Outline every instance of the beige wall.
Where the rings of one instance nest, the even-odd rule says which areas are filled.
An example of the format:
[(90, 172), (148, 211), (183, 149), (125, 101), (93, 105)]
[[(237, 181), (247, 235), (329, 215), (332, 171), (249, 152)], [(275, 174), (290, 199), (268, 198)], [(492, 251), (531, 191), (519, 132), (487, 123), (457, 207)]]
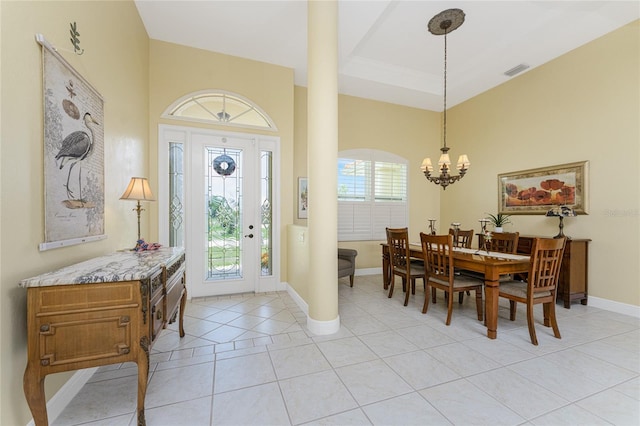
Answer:
[[(565, 220), (565, 233), (576, 238), (592, 238), (589, 265), (589, 295), (635, 306), (640, 306), (640, 289), (635, 278), (640, 272), (638, 238), (640, 234), (640, 131), (639, 127), (640, 107), (640, 25), (637, 21), (448, 110), (448, 143), (452, 159), (463, 153), (468, 154), (472, 163), (470, 171), (464, 179), (443, 191), (426, 182), (418, 167), (423, 156), (438, 158), (440, 114), (340, 95), (340, 149), (365, 148), (383, 149), (413, 160), (410, 178), (410, 231), (413, 235), (425, 228), (429, 217), (437, 218), (439, 230), (445, 233), (449, 223), (456, 221), (478, 230), (478, 219), (497, 211), (497, 174), (526, 169), (586, 160), (590, 160), (590, 214)], [(304, 88), (296, 87), (295, 176), (305, 176), (306, 95)], [(554, 236), (558, 229), (558, 220), (538, 215), (515, 216), (506, 230), (531, 235)], [(380, 267), (379, 242), (344, 242), (339, 245), (358, 249), (357, 268)], [(305, 220), (295, 220), (303, 226)]]
[[(295, 186), (292, 172), (294, 128), (293, 117), (293, 69), (268, 64), (154, 40), (150, 40), (150, 69), (149, 80), (150, 94), (149, 113), (150, 155), (150, 178), (157, 183), (157, 153), (158, 124), (166, 124), (199, 127), (216, 128), (229, 131), (239, 130), (223, 126), (205, 126), (192, 123), (160, 118), (166, 109), (177, 99), (194, 92), (209, 89), (223, 90), (239, 94), (260, 106), (274, 121), (278, 130), (274, 132), (261, 132), (273, 136), (278, 136), (280, 140), (281, 169), (280, 167), (281, 223), (281, 281), (287, 281), (287, 272), (286, 258), (287, 248), (286, 225), (292, 223), (294, 191)], [(151, 229), (158, 230), (157, 211), (159, 207), (157, 203), (151, 206), (153, 219)], [(255, 133), (260, 131), (241, 129), (246, 133)]]
[[(428, 218), (438, 218), (440, 206), (439, 192), (435, 185), (427, 185), (424, 176), (420, 170), (422, 159), (426, 156), (439, 156), (440, 136), (440, 113), (343, 95), (339, 95), (339, 150), (366, 148), (381, 150), (393, 153), (409, 160), (409, 202), (410, 206), (409, 229), (411, 233), (416, 235), (427, 228)], [(306, 87), (295, 87), (295, 137), (294, 172), (296, 177), (306, 175)], [(340, 242), (341, 247), (355, 248), (359, 253), (355, 263), (358, 269), (380, 267), (381, 252), (380, 241), (359, 241), (357, 242)], [(295, 224), (306, 225), (306, 219), (296, 219)]]
[[(284, 68), (149, 40), (132, 2), (1, 2), (1, 74), (0, 239), (0, 368), (0, 425), (26, 424), (31, 417), (22, 394), (22, 375), (26, 359), (25, 291), (17, 287), (18, 280), (130, 245), (136, 226), (131, 204), (118, 200), (131, 175), (147, 175), (157, 189), (157, 127), (160, 114), (174, 100), (193, 91), (209, 88), (236, 92), (256, 102), (275, 120), (281, 140), (282, 252), (282, 280), (287, 280), (287, 225), (296, 221), (295, 190), (298, 176), (306, 176), (306, 89), (293, 86), (293, 71)], [(441, 114), (345, 96), (339, 98), (339, 149), (372, 148), (393, 152), (410, 160), (410, 229), (413, 235), (426, 227), (426, 218), (435, 217), (442, 232), (453, 219), (476, 226), (478, 218), (497, 209), (497, 173), (582, 160), (591, 160), (591, 215), (566, 220), (566, 234), (593, 239), (590, 263), (590, 295), (640, 306), (638, 285), (639, 187), (639, 28), (638, 21), (450, 110), (448, 127), (452, 158), (465, 151), (473, 161), (468, 177), (445, 192), (426, 182), (418, 169), (423, 156), (438, 157)], [(105, 158), (106, 240), (40, 253), (37, 248), (43, 238), (42, 109), (40, 46), (34, 41), (34, 33), (42, 33), (105, 97)], [(540, 216), (515, 216), (514, 228), (524, 233), (552, 235), (557, 231), (557, 221)], [(357, 268), (380, 267), (379, 242), (341, 243), (359, 249)], [(157, 205), (151, 204), (143, 219), (143, 233), (157, 238)], [(67, 37), (71, 21), (78, 22), (84, 56), (75, 56)], [(48, 376), (46, 394), (51, 397), (70, 374)]]
[[(2, 355), (0, 369), (1, 410), (0, 425), (25, 425), (31, 418), (22, 390), (22, 377), (26, 361), (26, 291), (16, 285), (22, 279), (135, 244), (136, 220), (132, 203), (118, 200), (132, 175), (147, 174), (148, 162), (148, 38), (133, 2), (58, 2), (2, 1), (1, 28), (2, 132), (0, 137), (1, 149), (0, 254), (2, 261), (0, 276), (0, 334)], [(37, 249), (44, 237), (43, 204), (43, 109), (41, 49), (33, 37), (39, 32), (104, 96), (105, 222), (106, 240), (42, 252)], [(86, 51), (82, 56), (75, 55), (69, 39), (69, 24), (77, 21), (81, 47)], [(46, 395), (50, 398), (72, 373), (47, 376)], [(148, 229), (148, 219), (143, 217), (144, 230)]]
[[(450, 141), (454, 155), (465, 150), (473, 163), (466, 179), (443, 192), (441, 216), (444, 222), (457, 221), (479, 229), (478, 219), (488, 212), (497, 212), (497, 174), (501, 173), (586, 160), (590, 161), (590, 214), (566, 219), (564, 233), (577, 238), (591, 238), (589, 266), (589, 295), (633, 305), (640, 305), (639, 267), (640, 207), (640, 134), (639, 130), (640, 104), (640, 25), (637, 21), (453, 108), (448, 115)], [(513, 224), (506, 229), (533, 235), (554, 236), (558, 230), (558, 219), (530, 215), (512, 217)]]

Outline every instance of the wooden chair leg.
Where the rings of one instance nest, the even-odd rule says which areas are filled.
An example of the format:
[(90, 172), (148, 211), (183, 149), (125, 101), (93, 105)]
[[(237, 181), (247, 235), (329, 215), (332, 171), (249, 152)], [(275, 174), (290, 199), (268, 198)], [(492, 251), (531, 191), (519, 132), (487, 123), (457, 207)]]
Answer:
[(350, 287), (353, 287), (354, 281), (354, 275), (352, 275), (354, 274), (350, 275)]
[(406, 292), (407, 290), (407, 280), (405, 276), (403, 276), (402, 279), (403, 292)]
[[(405, 306), (409, 305), (408, 304), (410, 293), (411, 293), (409, 287), (405, 293), (404, 307)], [(409, 285), (411, 286), (411, 282)]]
[(483, 316), (482, 295), (482, 291), (480, 290), (476, 290), (476, 303), (478, 319), (479, 321), (483, 321), (484, 316)]
[(448, 294), (448, 301), (447, 305), (448, 307), (446, 323), (447, 326), (450, 325), (452, 313), (453, 306), (453, 302), (454, 294)]
[(415, 295), (416, 287), (416, 279), (414, 278), (412, 279), (411, 280), (411, 291), (413, 295)]
[(436, 304), (436, 288), (434, 287), (433, 286), (431, 290), (432, 296), (432, 303)]
[(536, 336), (534, 320), (533, 311), (533, 305), (531, 304), (527, 304), (527, 320), (529, 332), (532, 344), (534, 345), (538, 345), (537, 337)]
[(388, 298), (391, 298), (393, 294), (395, 279), (395, 275), (391, 275), (390, 281), (389, 284), (389, 291)]
[(515, 301), (511, 300), (509, 301), (510, 305), (510, 319), (511, 321), (515, 321), (516, 318), (517, 304)]
[(561, 337), (558, 326), (555, 313), (555, 302), (543, 303), (543, 307), (545, 314), (545, 324), (547, 327), (550, 326), (552, 327), (554, 334), (556, 338), (560, 339)]
[[(427, 311), (429, 306), (429, 293), (426, 289), (425, 291), (424, 302), (422, 312), (424, 314), (426, 314)], [(428, 290), (428, 285), (427, 288)]]
[[(464, 299), (464, 292), (459, 292), (459, 303), (462, 304)], [(466, 291), (466, 293), (469, 297), (470, 295), (470, 291)]]

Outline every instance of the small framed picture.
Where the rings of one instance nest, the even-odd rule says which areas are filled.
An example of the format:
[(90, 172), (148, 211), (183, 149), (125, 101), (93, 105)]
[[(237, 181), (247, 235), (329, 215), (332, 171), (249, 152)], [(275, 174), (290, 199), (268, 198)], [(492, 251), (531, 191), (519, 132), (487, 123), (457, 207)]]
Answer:
[(308, 216), (308, 182), (306, 177), (298, 177), (298, 218), (302, 219), (306, 219)]

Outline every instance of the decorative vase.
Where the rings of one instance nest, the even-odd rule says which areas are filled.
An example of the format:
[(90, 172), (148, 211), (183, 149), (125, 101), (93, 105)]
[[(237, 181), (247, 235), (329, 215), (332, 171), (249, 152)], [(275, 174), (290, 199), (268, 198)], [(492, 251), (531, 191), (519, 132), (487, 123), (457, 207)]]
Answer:
[(494, 230), (495, 232), (502, 233), (503, 231), (503, 227), (495, 227)]

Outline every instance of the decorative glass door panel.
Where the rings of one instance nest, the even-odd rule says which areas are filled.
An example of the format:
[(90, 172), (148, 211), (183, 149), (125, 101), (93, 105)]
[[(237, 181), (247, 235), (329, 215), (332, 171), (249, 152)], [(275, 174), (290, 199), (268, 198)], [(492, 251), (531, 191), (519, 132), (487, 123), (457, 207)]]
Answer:
[(241, 232), (243, 223), (242, 196), (242, 150), (213, 147), (205, 147), (205, 153), (207, 168), (205, 177), (206, 223), (207, 233), (206, 280), (218, 280), (242, 278), (242, 271), (243, 267), (241, 254), (243, 249)]

